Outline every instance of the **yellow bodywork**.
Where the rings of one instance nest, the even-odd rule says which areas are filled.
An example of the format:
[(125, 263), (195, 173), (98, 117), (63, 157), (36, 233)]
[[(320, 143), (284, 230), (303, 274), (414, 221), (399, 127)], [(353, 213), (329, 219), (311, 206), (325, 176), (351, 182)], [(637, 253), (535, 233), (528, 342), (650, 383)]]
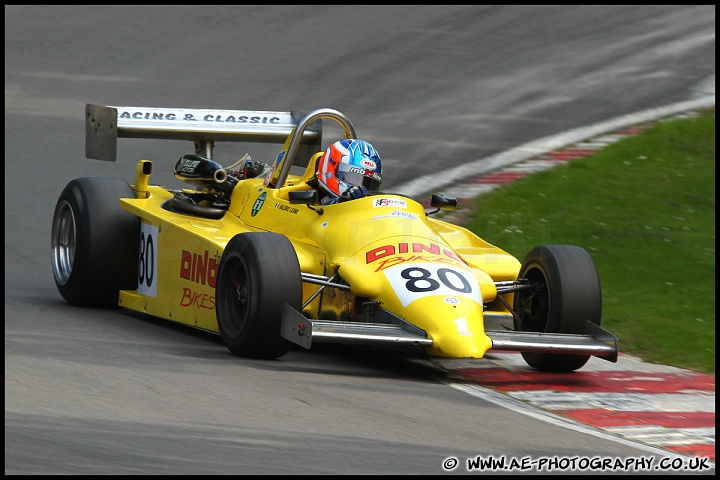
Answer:
[[(520, 265), (516, 258), (460, 227), (427, 217), (423, 205), (401, 195), (381, 194), (333, 205), (322, 206), (290, 201), (288, 192), (311, 188), (306, 185), (307, 175), (290, 175), (282, 188), (267, 187), (262, 179), (243, 179), (233, 188), (229, 210), (218, 220), (174, 212), (163, 207), (174, 195), (163, 187), (148, 185), (149, 174), (143, 173), (142, 160), (138, 165), (135, 184), (136, 198), (121, 199), (121, 206), (142, 219), (138, 290), (121, 290), (119, 303), (123, 307), (214, 332), (219, 332), (215, 310), (215, 282), (224, 247), (235, 235), (247, 232), (268, 231), (284, 234), (293, 243), (302, 273), (327, 276), (337, 275), (350, 286), (352, 295), (378, 302), (386, 310), (424, 331), (433, 343), (427, 354), (439, 356), (481, 358), (493, 344), (485, 333), (483, 318), (486, 313), (510, 315), (498, 300), (494, 281), (515, 281)], [(309, 318), (318, 318), (325, 295), (318, 295), (301, 312)], [(303, 282), (303, 302), (318, 290), (318, 285)], [(506, 300), (512, 303), (512, 294), (506, 294)]]
[[(358, 139), (353, 124), (341, 111), (322, 107), (309, 112), (85, 105), (86, 157), (115, 162), (119, 137), (192, 141), (195, 153), (182, 155), (173, 168), (175, 177), (193, 187), (180, 190), (151, 185), (152, 161), (138, 161), (131, 194), (124, 182), (104, 182), (122, 208), (139, 219), (137, 265), (116, 265), (134, 256), (135, 246), (125, 244), (136, 235), (137, 221), (112, 209), (106, 210), (116, 217), (120, 248), (103, 240), (97, 254), (81, 242), (99, 237), (77, 241), (73, 206), (62, 206), (53, 221), (53, 273), (63, 296), (71, 303), (108, 305), (119, 287), (119, 306), (219, 334), (230, 351), (236, 355), (273, 359), (286, 353), (290, 342), (309, 349), (315, 341), (420, 349), (431, 355), (460, 358), (482, 358), (488, 350), (522, 352), (531, 367), (549, 371), (578, 369), (589, 355), (617, 361), (617, 338), (600, 327), (600, 291), (590, 255), (573, 246), (538, 246), (528, 254), (526, 268), (516, 258), (466, 229), (430, 216), (423, 204), (399, 194), (372, 192), (365, 198), (324, 206), (317, 202), (317, 165), (328, 141), (323, 139), (324, 123), (340, 127), (343, 139)], [(217, 142), (261, 143), (283, 145), (271, 161), (253, 162), (247, 154), (225, 169), (212, 158)], [(432, 194), (430, 208), (452, 210), (458, 203), (453, 197)], [(109, 250), (123, 250), (110, 268), (102, 265)], [(91, 264), (72, 268), (76, 253), (86, 256)], [(548, 267), (555, 257), (568, 258), (562, 269)], [(114, 276), (101, 288), (94, 288), (95, 277)], [(565, 285), (574, 286), (581, 277), (588, 283), (566, 293)], [(566, 362), (556, 361), (556, 353), (572, 354)], [(373, 180), (382, 173), (375, 162), (372, 172)], [(353, 167), (353, 172), (371, 175), (368, 170)], [(217, 310), (221, 312), (222, 333), (218, 324)], [(555, 278), (570, 274), (568, 283)], [(572, 308), (558, 308), (566, 299)], [(238, 235), (263, 234), (234, 240)], [(590, 275), (573, 275), (586, 269)]]

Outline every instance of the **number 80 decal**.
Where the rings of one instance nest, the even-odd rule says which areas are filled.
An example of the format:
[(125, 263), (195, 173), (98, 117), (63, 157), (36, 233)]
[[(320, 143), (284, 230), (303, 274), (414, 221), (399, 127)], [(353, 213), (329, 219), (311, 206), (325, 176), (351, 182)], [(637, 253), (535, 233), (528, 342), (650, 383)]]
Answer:
[(145, 295), (155, 297), (157, 293), (157, 252), (159, 228), (155, 226), (144, 223), (142, 223), (139, 241), (138, 274), (138, 293)]
[(406, 306), (413, 301), (431, 295), (447, 295), (467, 297), (482, 304), (479, 287), (475, 278), (470, 272), (442, 264), (426, 263), (412, 263), (410, 264), (401, 264), (384, 270), (384, 272), (403, 305)]

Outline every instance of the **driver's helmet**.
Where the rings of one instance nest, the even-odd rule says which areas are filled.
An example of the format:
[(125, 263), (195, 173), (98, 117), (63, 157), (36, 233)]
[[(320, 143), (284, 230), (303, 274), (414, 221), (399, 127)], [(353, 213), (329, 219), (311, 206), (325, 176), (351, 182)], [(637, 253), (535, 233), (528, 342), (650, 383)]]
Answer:
[(344, 139), (336, 142), (329, 146), (318, 162), (317, 178), (321, 187), (331, 195), (338, 198), (344, 191), (354, 186), (363, 186), (369, 191), (377, 191), (380, 187), (382, 176), (381, 160), (379, 154), (371, 144), (363, 140), (351, 139)]

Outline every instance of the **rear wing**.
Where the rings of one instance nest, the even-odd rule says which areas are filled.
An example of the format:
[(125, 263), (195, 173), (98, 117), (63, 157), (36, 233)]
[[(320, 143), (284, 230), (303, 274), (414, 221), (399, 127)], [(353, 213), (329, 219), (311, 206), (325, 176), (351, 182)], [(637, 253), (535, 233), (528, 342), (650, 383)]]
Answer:
[[(194, 141), (196, 154), (212, 158), (214, 142), (229, 142), (270, 143), (284, 144), (306, 113), (292, 111), (286, 112), (173, 108), (117, 107), (86, 104), (86, 158), (116, 162), (117, 154), (117, 138), (165, 139)], [(321, 150), (322, 122), (317, 121), (303, 131), (296, 165), (306, 165), (312, 155)]]

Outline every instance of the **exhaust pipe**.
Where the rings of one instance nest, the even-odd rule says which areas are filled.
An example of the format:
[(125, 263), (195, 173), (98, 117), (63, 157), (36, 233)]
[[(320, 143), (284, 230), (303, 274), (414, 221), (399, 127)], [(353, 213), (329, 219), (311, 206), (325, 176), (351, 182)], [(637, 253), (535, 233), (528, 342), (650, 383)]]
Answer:
[(216, 170), (214, 174), (214, 178), (215, 182), (221, 184), (226, 182), (228, 177), (227, 176), (227, 172), (225, 169), (221, 168), (217, 170)]

